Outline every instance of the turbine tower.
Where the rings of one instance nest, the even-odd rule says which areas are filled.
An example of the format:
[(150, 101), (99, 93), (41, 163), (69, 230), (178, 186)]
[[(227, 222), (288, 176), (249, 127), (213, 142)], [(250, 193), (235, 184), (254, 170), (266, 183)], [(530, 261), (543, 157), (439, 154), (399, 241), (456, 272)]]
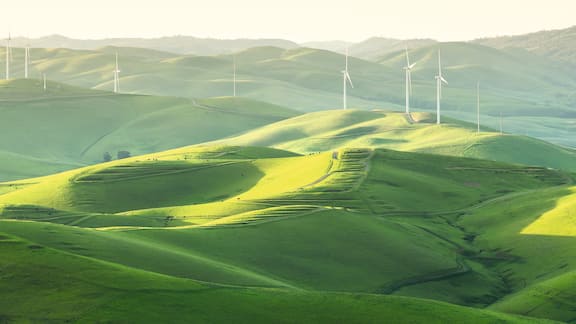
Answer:
[(47, 84), (46, 73), (43, 73), (43, 91), (46, 92), (47, 88)]
[(477, 85), (477, 132), (479, 135), (480, 131), (480, 82), (478, 82)]
[(411, 73), (412, 68), (416, 65), (416, 63), (410, 64), (410, 62), (408, 53), (408, 49), (406, 46), (405, 56), (406, 54), (406, 65), (403, 69), (405, 70), (405, 83), (406, 81), (405, 90), (405, 104), (406, 110), (405, 112), (408, 116), (410, 113), (410, 97), (412, 92)]
[(345, 62), (345, 70), (341, 71), (343, 75), (343, 109), (346, 110), (347, 108), (347, 86), (349, 82), (352, 88), (354, 88), (349, 72), (348, 65), (348, 59), (349, 55), (348, 52), (348, 48), (346, 49)]
[(114, 93), (118, 93), (119, 91), (119, 73), (121, 72), (119, 69), (118, 58), (118, 54), (116, 51), (115, 56), (115, 68), (113, 72), (114, 72)]
[(12, 50), (10, 45), (11, 37), (10, 32), (6, 41), (6, 62), (5, 79), (8, 80), (10, 79), (10, 62), (12, 59)]
[(24, 78), (27, 79), (28, 79), (29, 72), (30, 54), (30, 48), (28, 44), (25, 48), (25, 59), (24, 74)]
[(233, 96), (236, 97), (237, 95), (236, 74), (236, 68), (237, 70), (236, 61), (236, 56), (233, 56)]
[(438, 74), (435, 78), (437, 82), (437, 119), (436, 123), (439, 124), (441, 123), (440, 110), (440, 102), (442, 95), (442, 83), (448, 84), (448, 82), (444, 79), (442, 75), (441, 62), (440, 50), (438, 50)]

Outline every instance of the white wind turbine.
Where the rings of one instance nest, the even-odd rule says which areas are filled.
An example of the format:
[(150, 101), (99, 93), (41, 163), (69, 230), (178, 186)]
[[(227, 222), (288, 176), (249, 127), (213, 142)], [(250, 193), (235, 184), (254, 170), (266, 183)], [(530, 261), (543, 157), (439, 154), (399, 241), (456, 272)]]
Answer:
[(448, 82), (443, 78), (442, 74), (441, 63), (440, 50), (438, 50), (438, 74), (435, 78), (437, 82), (437, 119), (436, 123), (439, 124), (441, 123), (440, 110), (440, 102), (442, 95), (442, 83), (448, 84)]
[(119, 91), (119, 73), (121, 72), (119, 69), (118, 58), (118, 54), (116, 51), (115, 56), (115, 68), (113, 72), (114, 72), (114, 93), (118, 93)]
[(406, 58), (406, 66), (404, 67), (405, 73), (405, 83), (406, 81), (405, 89), (406, 93), (405, 94), (405, 105), (406, 109), (405, 113), (410, 115), (410, 97), (412, 92), (411, 73), (412, 68), (416, 65), (416, 63), (410, 64), (409, 56), (408, 54), (408, 50), (407, 47), (405, 52)]
[(29, 43), (25, 48), (25, 59), (24, 74), (24, 78), (27, 79), (28, 79), (29, 71), (30, 56), (30, 50)]
[(348, 48), (346, 49), (345, 62), (345, 70), (341, 71), (343, 75), (343, 109), (346, 110), (347, 108), (347, 87), (349, 81), (351, 87), (354, 88), (349, 72), (348, 63), (348, 59), (349, 55), (348, 52)]
[(11, 40), (11, 36), (9, 32), (8, 38), (6, 40), (6, 67), (5, 74), (6, 72), (5, 79), (8, 80), (10, 79), (10, 63), (12, 59), (12, 49), (10, 45)]
[(236, 61), (236, 56), (233, 56), (233, 96), (235, 97), (237, 96), (237, 92), (236, 75), (236, 68), (237, 70)]
[(477, 85), (477, 133), (480, 133), (480, 82), (478, 82)]

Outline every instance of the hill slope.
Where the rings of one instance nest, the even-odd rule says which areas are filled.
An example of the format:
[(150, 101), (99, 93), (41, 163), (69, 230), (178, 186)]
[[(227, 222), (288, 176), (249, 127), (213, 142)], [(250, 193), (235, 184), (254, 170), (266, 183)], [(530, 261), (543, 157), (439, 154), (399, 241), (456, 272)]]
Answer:
[[(233, 60), (235, 56), (237, 65), (237, 89), (240, 96), (268, 102), (304, 111), (312, 111), (338, 108), (342, 106), (341, 70), (345, 60), (342, 54), (317, 49), (303, 48), (256, 47), (225, 55), (209, 56), (178, 55), (136, 48), (117, 48), (108, 47), (97, 50), (83, 51), (64, 49), (32, 49), (31, 75), (38, 76), (47, 72), (48, 78), (81, 87), (108, 90), (112, 90), (114, 52), (119, 52), (121, 70), (120, 91), (127, 93), (198, 98), (232, 95)], [(505, 51), (470, 43), (441, 43), (419, 47), (411, 51), (412, 60), (418, 63), (413, 73), (414, 87), (412, 104), (418, 110), (432, 110), (435, 106), (435, 91), (434, 78), (437, 68), (436, 50), (442, 48), (444, 72), (451, 85), (445, 88), (443, 103), (445, 113), (463, 120), (473, 120), (475, 116), (475, 87), (477, 80), (481, 82), (483, 118), (495, 128), (499, 122), (493, 119), (501, 114), (507, 117), (506, 128), (513, 132), (520, 132), (574, 146), (573, 139), (574, 125), (565, 121), (574, 117), (574, 100), (572, 90), (576, 83), (571, 70), (554, 60), (524, 51)], [(356, 88), (348, 90), (349, 107), (363, 108), (386, 107), (401, 110), (404, 104), (404, 75), (401, 70), (405, 63), (403, 50), (386, 53), (376, 62), (350, 58), (350, 72)], [(14, 60), (23, 60), (23, 50), (14, 48)], [(22, 67), (14, 66), (13, 77), (23, 77)], [(557, 131), (563, 131), (567, 136), (557, 136)]]
[(215, 142), (233, 145), (250, 145), (275, 147), (301, 153), (307, 153), (337, 149), (345, 147), (358, 147), (387, 148), (397, 150), (429, 153), (478, 158), (513, 163), (544, 166), (568, 170), (576, 172), (576, 151), (564, 148), (532, 138), (507, 134), (503, 135), (488, 128), (483, 128), (481, 133), (477, 134), (475, 126), (464, 122), (448, 118), (441, 126), (435, 125), (435, 116), (425, 113), (416, 113), (412, 115), (416, 122), (409, 121), (403, 113), (380, 111), (336, 110), (306, 114), (265, 126), (236, 137)]
[[(51, 249), (47, 249), (18, 238), (1, 234), (0, 243), (0, 266), (11, 274), (10, 280), (1, 280), (0, 319), (7, 322), (64, 322), (68, 321), (81, 322), (170, 322), (174, 323), (199, 322), (230, 322), (243, 323), (266, 322), (303, 322), (330, 323), (335, 321), (358, 322), (381, 322), (392, 320), (397, 323), (411, 323), (425, 320), (432, 323), (459, 322), (470, 319), (478, 323), (491, 323), (498, 320), (504, 323), (534, 323), (530, 319), (506, 315), (494, 312), (411, 298), (353, 294), (320, 293), (265, 289), (241, 289), (230, 287), (221, 287), (157, 274), (77, 256)], [(221, 311), (225, 302), (225, 311)]]
[[(0, 145), (2, 172), (0, 178), (4, 180), (43, 175), (89, 163), (101, 162), (105, 151), (115, 156), (117, 151), (125, 150), (133, 154), (142, 154), (225, 137), (289, 117), (296, 116), (296, 112), (282, 107), (247, 99), (226, 97), (201, 100), (178, 98), (120, 94), (77, 88), (49, 81), (47, 92), (43, 92), (39, 80), (0, 81)], [(33, 167), (23, 169), (21, 162)]]
[[(573, 181), (567, 174), (543, 168), (516, 166), (487, 161), (381, 150), (345, 149), (338, 152), (299, 156), (283, 151), (253, 147), (205, 147), (183, 148), (84, 168), (42, 178), (4, 184), (0, 199), (2, 232), (48, 248), (169, 276), (235, 286), (390, 294), (426, 298), (473, 306), (487, 306), (522, 288), (511, 284), (503, 275), (501, 265), (490, 260), (500, 258), (504, 243), (486, 248), (481, 237), (484, 232), (480, 225), (470, 225), (464, 215), (488, 212), (502, 201), (553, 190), (562, 195)], [(564, 259), (551, 257), (547, 265), (532, 263), (530, 272), (539, 273), (545, 268), (561, 264)], [(556, 276), (576, 270), (570, 265), (558, 269)], [(538, 284), (538, 277), (527, 276), (527, 284)], [(560, 246), (571, 241), (551, 240), (552, 246)], [(514, 237), (517, 232), (502, 228), (501, 233)], [(556, 313), (549, 312), (536, 315), (556, 319)], [(532, 260), (535, 255), (526, 250), (525, 258)], [(545, 202), (539, 209), (554, 208)], [(515, 276), (525, 270), (514, 268)], [(519, 266), (516, 259), (505, 259)]]

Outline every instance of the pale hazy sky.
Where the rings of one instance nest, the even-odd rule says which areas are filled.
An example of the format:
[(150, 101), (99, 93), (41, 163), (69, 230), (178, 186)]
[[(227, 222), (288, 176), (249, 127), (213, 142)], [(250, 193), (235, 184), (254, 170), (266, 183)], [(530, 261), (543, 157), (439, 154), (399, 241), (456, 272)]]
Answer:
[(380, 36), (396, 38), (433, 38), (445, 41), (454, 40), (465, 40), (486, 36), (518, 34), (548, 29), (565, 28), (576, 24), (576, 0), (435, 0), (393, 0), (236, 0), (152, 0), (3, 0), (1, 6), (0, 33), (11, 31), (13, 35), (37, 37), (52, 34), (58, 34), (78, 38), (135, 37), (152, 37), (178, 35), (223, 38), (283, 38), (301, 42), (305, 41), (338, 39), (352, 41), (360, 41), (372, 36)]

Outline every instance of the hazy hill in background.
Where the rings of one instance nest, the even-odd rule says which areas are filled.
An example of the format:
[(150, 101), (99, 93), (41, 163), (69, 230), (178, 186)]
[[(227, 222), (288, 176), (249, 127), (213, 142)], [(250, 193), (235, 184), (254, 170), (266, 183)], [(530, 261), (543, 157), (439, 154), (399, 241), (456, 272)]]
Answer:
[(500, 49), (513, 48), (518, 48), (527, 50), (536, 54), (541, 55), (575, 64), (576, 62), (576, 53), (574, 49), (576, 46), (576, 26), (565, 29), (543, 31), (517, 36), (509, 36), (479, 39), (474, 41), (476, 43)]
[[(373, 37), (360, 42), (349, 42), (338, 40), (305, 42), (300, 44), (289, 40), (277, 39), (221, 39), (201, 38), (190, 36), (174, 36), (158, 38), (117, 38), (90, 40), (74, 39), (59, 35), (52, 35), (33, 39), (21, 37), (13, 38), (13, 44), (17, 47), (23, 47), (30, 43), (33, 47), (45, 48), (96, 49), (109, 46), (146, 48), (182, 54), (209, 55), (214, 55), (230, 53), (254, 47), (271, 46), (287, 49), (299, 47), (308, 47), (344, 53), (348, 46), (350, 55), (371, 60), (378, 60), (385, 54), (407, 48), (413, 49), (434, 44), (437, 40), (429, 39), (412, 39), (408, 40), (379, 37)], [(518, 48), (540, 55), (576, 64), (576, 55), (572, 49), (576, 43), (576, 26), (564, 29), (543, 31), (515, 36), (503, 36), (477, 39), (469, 42), (501, 49)], [(6, 40), (2, 39), (0, 44), (4, 45)]]
[[(237, 64), (237, 88), (239, 96), (267, 102), (306, 112), (342, 108), (341, 72), (345, 60), (344, 55), (326, 50), (303, 48), (286, 49), (268, 46), (251, 48), (230, 54), (207, 56), (174, 54), (151, 49), (106, 47), (95, 50), (47, 49), (32, 48), (31, 76), (38, 78), (45, 72), (49, 79), (80, 87), (109, 91), (113, 89), (112, 74), (115, 51), (120, 54), (120, 89), (124, 93), (197, 98), (215, 97), (232, 95), (233, 83), (233, 59)], [(413, 72), (413, 88), (412, 105), (415, 111), (435, 111), (435, 88), (434, 77), (437, 72), (437, 50), (442, 49), (444, 73), (450, 84), (445, 88), (442, 106), (446, 115), (469, 121), (476, 121), (476, 82), (481, 82), (481, 111), (483, 125), (498, 129), (500, 114), (504, 119), (505, 131), (530, 135), (564, 145), (576, 146), (574, 137), (576, 101), (572, 91), (576, 86), (575, 69), (550, 58), (538, 55), (522, 49), (502, 50), (471, 43), (438, 43), (413, 49), (410, 53), (412, 61), (418, 63)], [(381, 56), (376, 62), (352, 57), (350, 61), (350, 72), (356, 88), (348, 90), (350, 108), (371, 109), (378, 108), (404, 110), (404, 74), (405, 56), (403, 48)], [(14, 47), (13, 78), (23, 78), (23, 49)], [(5, 50), (0, 47), (0, 56)]]
[(228, 40), (220, 39), (200, 38), (189, 36), (176, 36), (157, 38), (120, 38), (89, 40), (85, 40), (69, 38), (61, 35), (53, 35), (34, 39), (29, 39), (21, 37), (13, 39), (14, 46), (19, 47), (23, 47), (30, 43), (33, 47), (42, 48), (64, 48), (85, 50), (89, 50), (109, 46), (146, 48), (182, 54), (210, 55), (214, 55), (234, 52), (254, 47), (267, 46), (273, 46), (285, 48), (291, 48), (298, 47), (298, 44), (287, 40), (277, 39), (240, 39)]

